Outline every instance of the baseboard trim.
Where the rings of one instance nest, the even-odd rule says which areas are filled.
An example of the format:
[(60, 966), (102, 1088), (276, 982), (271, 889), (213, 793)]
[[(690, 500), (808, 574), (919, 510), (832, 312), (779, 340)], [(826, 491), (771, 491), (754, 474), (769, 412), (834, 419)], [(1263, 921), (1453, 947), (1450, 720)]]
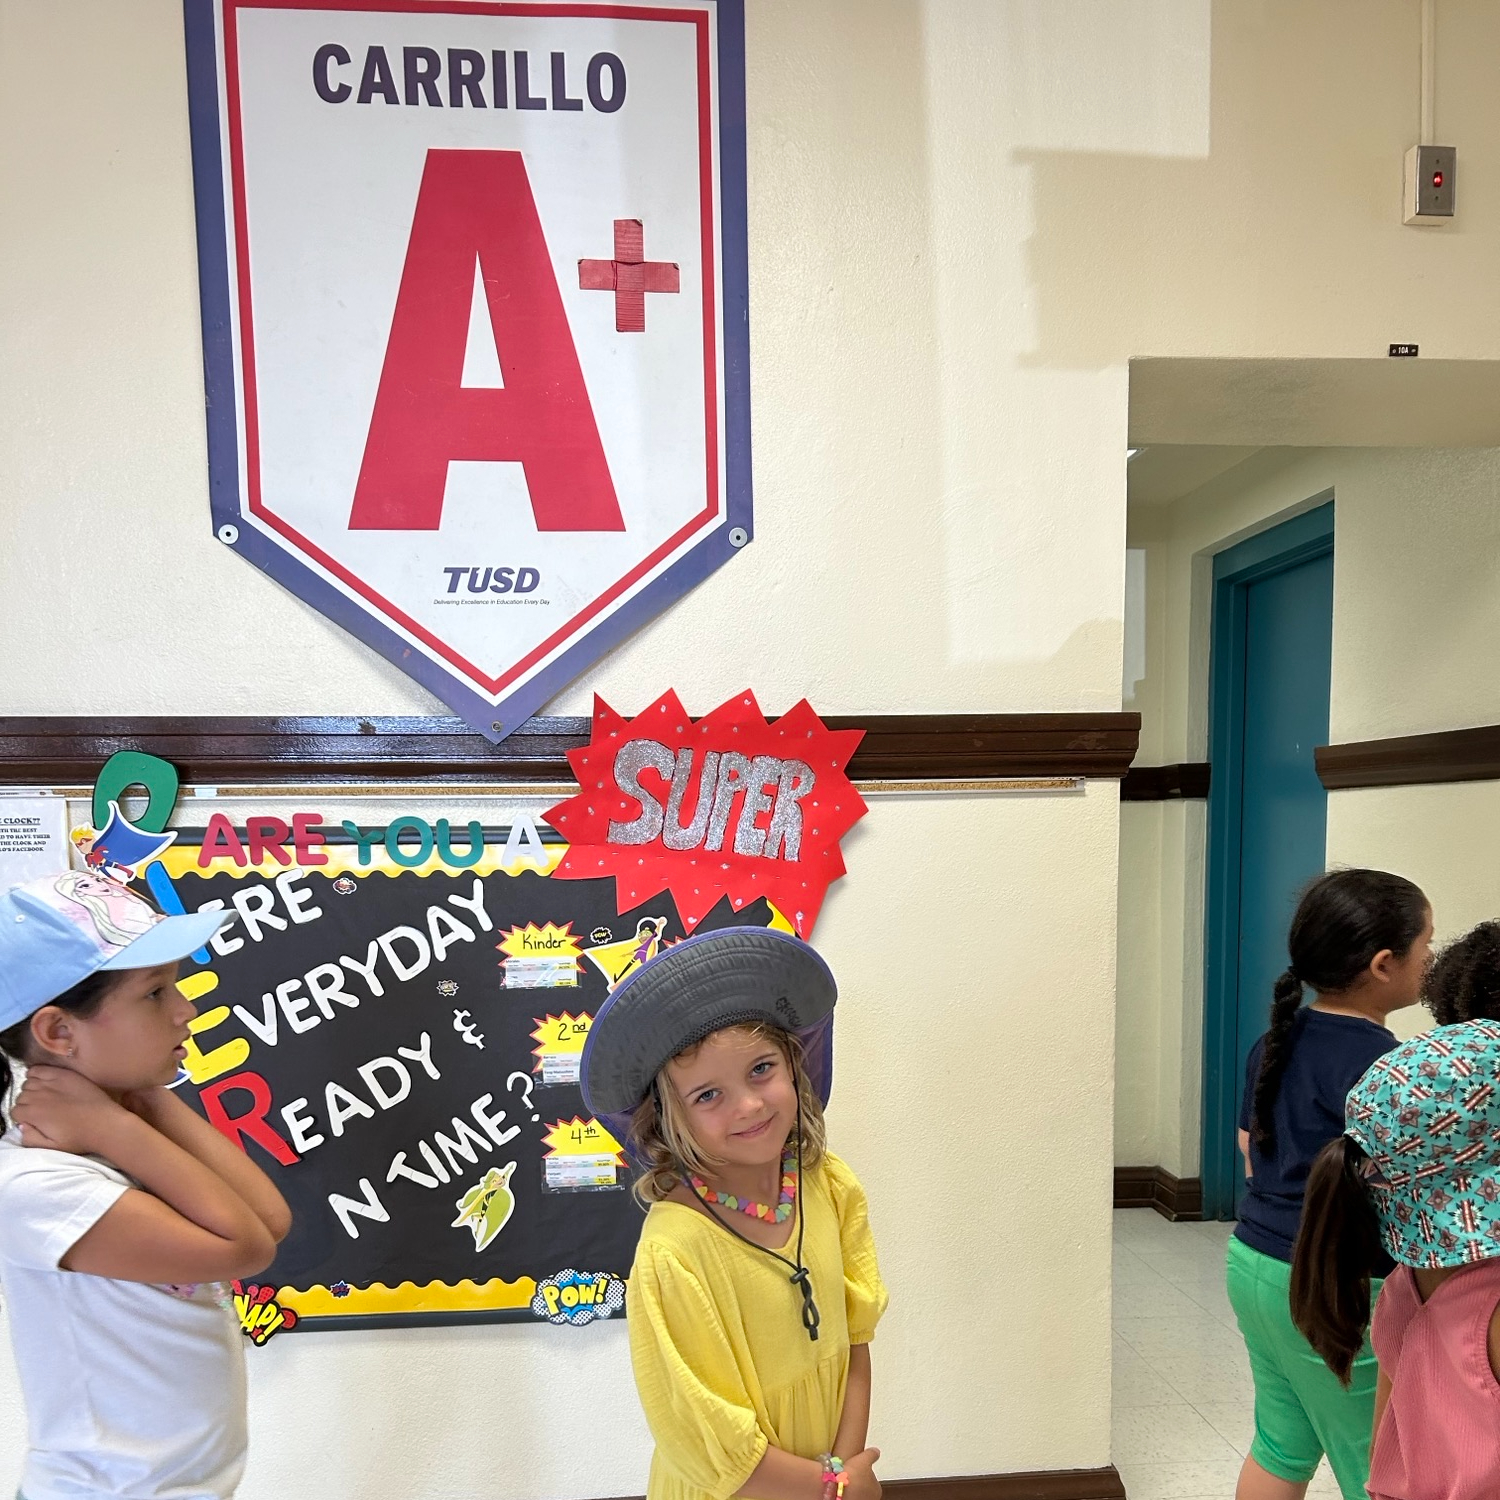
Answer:
[(1113, 1465), (1102, 1468), (1060, 1471), (1043, 1471), (975, 1476), (960, 1476), (882, 1481), (883, 1494), (891, 1500), (1126, 1500), (1126, 1490), (1117, 1471)]
[(1100, 1469), (1036, 1472), (883, 1482), (883, 1493), (893, 1500), (1126, 1500), (1126, 1490), (1117, 1471), (1113, 1465)]
[(1152, 1208), (1172, 1222), (1197, 1221), (1202, 1220), (1202, 1186), (1200, 1178), (1180, 1178), (1160, 1167), (1118, 1167), (1114, 1169), (1114, 1208)]

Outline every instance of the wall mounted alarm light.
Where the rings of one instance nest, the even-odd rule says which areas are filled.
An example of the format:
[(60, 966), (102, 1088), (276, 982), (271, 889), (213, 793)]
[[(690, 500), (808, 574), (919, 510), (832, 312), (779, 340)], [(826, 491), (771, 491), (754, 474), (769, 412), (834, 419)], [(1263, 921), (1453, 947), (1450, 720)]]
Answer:
[(1455, 212), (1456, 148), (1450, 146), (1418, 145), (1409, 149), (1405, 158), (1404, 183), (1404, 223), (1409, 224), (1442, 224), (1452, 222)]

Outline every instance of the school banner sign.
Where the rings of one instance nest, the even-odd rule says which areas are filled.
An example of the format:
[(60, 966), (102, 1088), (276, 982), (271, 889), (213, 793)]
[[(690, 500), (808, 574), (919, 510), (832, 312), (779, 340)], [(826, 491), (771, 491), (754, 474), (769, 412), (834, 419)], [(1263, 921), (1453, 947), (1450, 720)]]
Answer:
[(184, 0), (204, 334), (212, 516), (219, 540), (401, 667), (492, 740), (511, 732), (588, 665), (728, 559), (751, 538), (742, 11), (740, 0), (609, 3), (466, 3), (460, 0)]

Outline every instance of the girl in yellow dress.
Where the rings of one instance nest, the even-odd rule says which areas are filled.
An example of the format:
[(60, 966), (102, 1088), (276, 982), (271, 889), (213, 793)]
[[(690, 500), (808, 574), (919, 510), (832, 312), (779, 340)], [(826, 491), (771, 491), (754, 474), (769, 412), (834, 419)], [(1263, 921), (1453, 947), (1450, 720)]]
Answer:
[(879, 1500), (878, 1450), (866, 1446), (871, 1376), (869, 1344), (888, 1298), (878, 1270), (864, 1192), (846, 1164), (826, 1149), (823, 1112), (831, 1083), (831, 1029), (837, 988), (825, 963), (809, 946), (784, 932), (738, 926), (694, 937), (660, 952), (615, 989), (593, 1022), (582, 1060), (582, 1092), (592, 1112), (626, 1140), (641, 1171), (635, 1192), (649, 1206), (629, 1285), (627, 1304), (634, 1375), (655, 1445), (647, 1500)]

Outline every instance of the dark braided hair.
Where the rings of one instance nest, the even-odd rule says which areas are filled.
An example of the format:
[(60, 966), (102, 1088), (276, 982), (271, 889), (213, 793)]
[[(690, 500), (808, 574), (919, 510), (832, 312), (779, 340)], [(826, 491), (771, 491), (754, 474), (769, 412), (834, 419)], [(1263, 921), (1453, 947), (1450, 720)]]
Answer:
[(1500, 1020), (1500, 921), (1491, 920), (1479, 924), (1468, 933), (1445, 947), (1436, 959), (1424, 985), (1423, 998), (1439, 1025), (1445, 1026), (1480, 1019)]
[[(96, 1012), (109, 992), (120, 978), (119, 971), (98, 970), (45, 1004), (82, 1018), (88, 1018)], [(0, 1032), (0, 1130), (4, 1129), (6, 1121), (5, 1110), (15, 1083), (14, 1063), (26, 1064), (32, 1017), (28, 1017)]]
[(1303, 892), (1287, 937), (1291, 964), (1275, 982), (1270, 1021), (1254, 1092), (1251, 1130), (1256, 1144), (1266, 1153), (1275, 1149), (1273, 1111), (1292, 1048), (1294, 1024), (1298, 1021), (1304, 985), (1321, 994), (1337, 994), (1353, 984), (1382, 950), (1403, 958), (1420, 935), (1428, 918), (1429, 904), (1421, 889), (1401, 876), (1365, 868), (1333, 871), (1316, 878)]

